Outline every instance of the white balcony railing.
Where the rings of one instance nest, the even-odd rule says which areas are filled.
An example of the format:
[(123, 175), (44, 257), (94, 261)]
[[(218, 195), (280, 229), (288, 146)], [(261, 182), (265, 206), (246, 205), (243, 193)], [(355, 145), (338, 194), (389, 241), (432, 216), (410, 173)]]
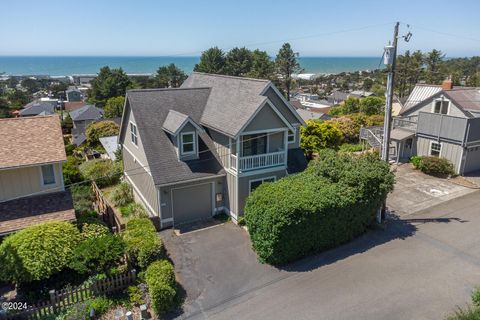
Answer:
[(286, 153), (287, 152), (283, 151), (276, 152), (256, 155), (250, 156), (241, 157), (238, 159), (236, 155), (232, 154), (230, 156), (230, 167), (234, 170), (239, 172), (243, 172), (275, 166), (286, 165)]

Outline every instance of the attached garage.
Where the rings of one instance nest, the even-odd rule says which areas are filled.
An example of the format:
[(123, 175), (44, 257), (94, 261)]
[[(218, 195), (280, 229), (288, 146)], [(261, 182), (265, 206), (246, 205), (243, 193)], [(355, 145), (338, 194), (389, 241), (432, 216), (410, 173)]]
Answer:
[(171, 189), (171, 195), (172, 199), (171, 201), (174, 223), (176, 225), (209, 218), (214, 214), (214, 201), (213, 184), (211, 182), (190, 186), (175, 188)]
[(463, 170), (463, 174), (469, 173), (471, 172), (480, 170), (480, 147), (474, 147), (465, 151), (465, 161)]

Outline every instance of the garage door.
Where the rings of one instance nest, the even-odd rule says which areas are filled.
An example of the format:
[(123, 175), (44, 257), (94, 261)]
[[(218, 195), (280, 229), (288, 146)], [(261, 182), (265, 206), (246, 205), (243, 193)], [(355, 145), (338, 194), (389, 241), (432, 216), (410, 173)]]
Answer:
[(464, 173), (467, 173), (475, 171), (480, 170), (480, 147), (474, 147), (476, 148), (472, 148), (467, 152), (464, 167)]
[(173, 204), (173, 211), (174, 223), (177, 225), (183, 223), (191, 222), (202, 219), (208, 218), (212, 216), (212, 183), (208, 183), (182, 188), (172, 190)]

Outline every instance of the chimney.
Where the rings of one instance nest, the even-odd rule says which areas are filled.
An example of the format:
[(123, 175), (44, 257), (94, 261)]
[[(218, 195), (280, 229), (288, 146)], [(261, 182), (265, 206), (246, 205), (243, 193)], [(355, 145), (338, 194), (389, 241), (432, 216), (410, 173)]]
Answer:
[(445, 90), (452, 90), (453, 88), (453, 82), (449, 79), (442, 81), (442, 89)]

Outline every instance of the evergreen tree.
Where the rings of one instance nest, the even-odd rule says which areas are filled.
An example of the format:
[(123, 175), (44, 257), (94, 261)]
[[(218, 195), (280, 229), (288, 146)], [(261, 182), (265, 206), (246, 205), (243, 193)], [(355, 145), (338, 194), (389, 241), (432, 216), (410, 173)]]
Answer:
[(194, 71), (199, 72), (209, 73), (216, 74), (223, 74), (225, 70), (225, 54), (219, 47), (213, 47), (203, 52), (200, 58), (200, 62), (194, 66)]
[(94, 103), (98, 106), (103, 107), (108, 99), (114, 97), (120, 96), (124, 96), (128, 87), (131, 85), (131, 81), (126, 74), (121, 68), (117, 69), (111, 69), (107, 66), (101, 68), (99, 73), (97, 77), (91, 81), (91, 88), (89, 91), (89, 102)]
[(292, 82), (292, 74), (301, 72), (301, 68), (297, 60), (298, 54), (293, 51), (289, 43), (284, 43), (280, 49), (276, 57), (275, 61), (278, 74), (282, 77), (283, 83), (285, 87), (288, 101), (290, 98), (290, 93)]
[(169, 87), (176, 88), (180, 87), (187, 77), (184, 71), (177, 67), (175, 64), (172, 63), (167, 66), (161, 66), (157, 71), (154, 77), (154, 82), (156, 87), (164, 88)]

